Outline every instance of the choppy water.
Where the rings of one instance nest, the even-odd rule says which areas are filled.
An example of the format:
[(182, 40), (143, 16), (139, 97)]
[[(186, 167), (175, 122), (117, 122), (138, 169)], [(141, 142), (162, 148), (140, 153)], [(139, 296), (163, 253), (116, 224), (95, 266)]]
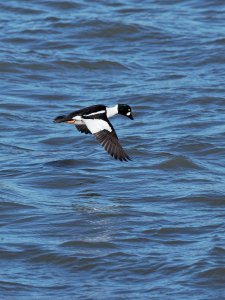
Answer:
[[(0, 251), (0, 299), (173, 299), (220, 300), (225, 298), (225, 237), (224, 233), (225, 199), (225, 72), (225, 43), (224, 26), (225, 4), (223, 0), (164, 1), (104, 0), (100, 1), (68, 0), (13, 1), (9, 0), (0, 3), (0, 60), (1, 92), (0, 101), (1, 115), (0, 122), (1, 138)], [(125, 149), (133, 158), (132, 162), (124, 163), (112, 160), (92, 137), (83, 135), (74, 130), (73, 126), (52, 123), (53, 118), (60, 114), (93, 104), (114, 105), (119, 102), (130, 104), (133, 109), (135, 121), (117, 115), (112, 121)]]

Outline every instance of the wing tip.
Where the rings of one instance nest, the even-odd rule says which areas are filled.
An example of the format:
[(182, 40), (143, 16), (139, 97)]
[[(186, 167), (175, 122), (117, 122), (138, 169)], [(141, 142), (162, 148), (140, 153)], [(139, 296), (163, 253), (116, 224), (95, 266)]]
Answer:
[(108, 153), (110, 155), (116, 160), (120, 160), (122, 163), (123, 161), (127, 162), (132, 160), (131, 158), (122, 147), (116, 135), (115, 136), (115, 132), (108, 132), (107, 130), (103, 130), (94, 134), (98, 141)]
[(122, 162), (127, 162), (132, 161), (132, 159), (129, 155), (128, 156), (125, 152), (124, 155), (118, 156), (114, 154), (110, 154), (114, 159), (119, 160)]

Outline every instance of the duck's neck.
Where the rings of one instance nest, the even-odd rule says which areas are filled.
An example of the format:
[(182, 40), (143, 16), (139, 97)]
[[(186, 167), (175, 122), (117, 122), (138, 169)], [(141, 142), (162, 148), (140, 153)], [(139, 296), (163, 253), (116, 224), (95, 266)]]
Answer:
[(115, 107), (106, 107), (107, 118), (109, 118), (117, 114), (118, 114), (118, 105), (113, 106)]

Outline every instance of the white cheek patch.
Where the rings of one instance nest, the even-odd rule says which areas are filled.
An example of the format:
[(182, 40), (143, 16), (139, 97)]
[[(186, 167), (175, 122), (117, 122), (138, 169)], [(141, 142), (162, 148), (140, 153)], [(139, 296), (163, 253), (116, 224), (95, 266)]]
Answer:
[(131, 112), (129, 112), (125, 115), (130, 116), (131, 114)]

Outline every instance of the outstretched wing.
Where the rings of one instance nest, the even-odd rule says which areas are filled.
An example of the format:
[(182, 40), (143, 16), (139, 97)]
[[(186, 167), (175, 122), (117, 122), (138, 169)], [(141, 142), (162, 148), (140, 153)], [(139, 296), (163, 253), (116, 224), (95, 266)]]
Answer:
[(125, 161), (132, 160), (124, 150), (119, 142), (119, 141), (114, 131), (110, 132), (106, 130), (102, 130), (94, 134), (98, 142), (102, 143), (101, 144), (104, 148), (113, 158), (118, 159), (121, 161)]
[(80, 133), (91, 134), (90, 130), (89, 130), (85, 124), (77, 125), (76, 123), (75, 125), (78, 131), (82, 132)]
[(97, 116), (95, 114), (95, 118), (91, 118), (87, 117), (83, 119), (89, 131), (95, 136), (97, 140), (112, 157), (121, 161), (126, 161), (131, 160), (130, 158), (124, 150), (119, 142), (118, 138), (114, 129), (110, 122), (108, 120), (105, 113)]

